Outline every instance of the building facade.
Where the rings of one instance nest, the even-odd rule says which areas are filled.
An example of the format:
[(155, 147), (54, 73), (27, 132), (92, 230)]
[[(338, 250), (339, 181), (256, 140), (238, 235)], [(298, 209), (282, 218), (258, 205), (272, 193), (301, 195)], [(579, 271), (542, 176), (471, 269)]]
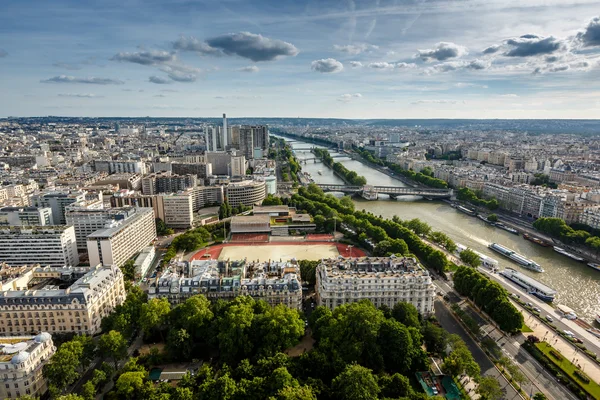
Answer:
[(141, 161), (117, 160), (94, 160), (94, 167), (95, 171), (105, 172), (109, 174), (122, 173), (126, 173), (147, 174), (147, 169), (145, 163)]
[(87, 251), (87, 237), (98, 230), (103, 229), (110, 221), (123, 221), (135, 214), (136, 209), (130, 206), (121, 208), (99, 209), (82, 208), (70, 206), (66, 212), (66, 223), (74, 227), (78, 251)]
[(423, 268), (415, 258), (399, 258), (393, 257), (384, 257), (340, 258), (323, 260), (317, 268), (315, 289), (317, 296), (317, 303), (332, 309), (343, 304), (355, 302), (365, 299), (369, 300), (377, 307), (384, 305), (392, 308), (397, 302), (407, 302), (413, 304), (421, 314), (427, 315), (433, 312), (434, 307), (435, 289), (428, 271)]
[(9, 227), (0, 227), (0, 262), (4, 262), (10, 265), (39, 264), (58, 267), (63, 266), (77, 266), (79, 262), (79, 256), (77, 250), (75, 231), (72, 226), (13, 226)]
[(0, 226), (39, 226), (52, 225), (52, 210), (48, 207), (2, 207), (0, 210)]
[(266, 196), (266, 184), (264, 180), (247, 180), (239, 182), (231, 183), (225, 188), (227, 201), (232, 207), (236, 207), (242, 204), (248, 206), (262, 203)]
[(90, 265), (121, 266), (129, 259), (146, 247), (156, 238), (156, 228), (154, 214), (153, 210), (149, 208), (137, 208), (135, 214), (124, 220), (120, 221), (112, 221), (110, 225), (93, 233), (87, 237), (87, 248), (89, 257)]
[(195, 174), (181, 175), (159, 172), (160, 173), (155, 173), (145, 176), (142, 180), (142, 193), (146, 195), (151, 195), (165, 193), (170, 193), (182, 191), (194, 187), (198, 184), (198, 179)]
[[(109, 315), (116, 306), (122, 304), (126, 296), (122, 272), (118, 267), (105, 267), (97, 266), (88, 269), (70, 286), (66, 289), (57, 289), (55, 285), (33, 290), (11, 290), (0, 292), (0, 331), (2, 335), (29, 334), (44, 331), (55, 333), (63, 333), (72, 332), (92, 335), (101, 331), (101, 319)], [(66, 268), (38, 267), (33, 270), (31, 277), (37, 280), (61, 278), (73, 270)]]
[(43, 368), (50, 358), (55, 353), (56, 349), (53, 343), (51, 335), (46, 332), (42, 332), (35, 336), (13, 336), (0, 338), (0, 343), (3, 347), (0, 351), (0, 376), (3, 377), (4, 384), (0, 384), (0, 398), (4, 399), (9, 398), (17, 398), (28, 395), (34, 398), (41, 397), (47, 390), (47, 384), (43, 376)]
[(50, 192), (31, 196), (31, 205), (35, 207), (49, 207), (52, 211), (52, 225), (66, 225), (65, 213), (65, 209), (67, 206), (76, 202), (81, 202), (86, 200), (84, 192)]

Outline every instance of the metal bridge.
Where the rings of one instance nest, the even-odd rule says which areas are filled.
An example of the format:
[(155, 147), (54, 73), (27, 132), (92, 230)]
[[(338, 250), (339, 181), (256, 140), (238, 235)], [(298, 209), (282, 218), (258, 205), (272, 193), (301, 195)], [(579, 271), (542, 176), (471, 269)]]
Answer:
[[(315, 157), (308, 157), (306, 158), (299, 158), (300, 163), (305, 163), (308, 161), (313, 161), (316, 163), (317, 161), (321, 161), (321, 158)], [(334, 158), (350, 157), (346, 154), (340, 153), (341, 154), (337, 154), (331, 155), (331, 158), (336, 159)]]
[(406, 195), (419, 196), (430, 198), (450, 198), (452, 195), (452, 189), (419, 188), (409, 187), (370, 186), (372, 185), (359, 186), (355, 186), (332, 184), (317, 184), (324, 192), (340, 192), (348, 194), (361, 194), (364, 192), (370, 193), (385, 194), (391, 197), (402, 196)]

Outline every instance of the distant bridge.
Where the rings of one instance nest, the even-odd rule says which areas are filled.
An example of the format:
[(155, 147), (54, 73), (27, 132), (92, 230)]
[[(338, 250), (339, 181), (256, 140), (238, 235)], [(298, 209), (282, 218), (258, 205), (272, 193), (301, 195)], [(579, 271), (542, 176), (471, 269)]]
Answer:
[(365, 191), (369, 193), (385, 194), (393, 197), (409, 195), (416, 196), (421, 196), (429, 198), (450, 198), (452, 195), (452, 189), (419, 188), (409, 187), (372, 186), (371, 185), (359, 186), (354, 186), (334, 184), (317, 184), (324, 192), (340, 192), (348, 194), (361, 194)]
[[(302, 163), (306, 163), (308, 161), (313, 161), (316, 163), (317, 161), (321, 161), (321, 158), (315, 157), (310, 157), (306, 158), (302, 158), (298, 160)], [(331, 158), (336, 159), (334, 158), (350, 157), (346, 154), (340, 153), (341, 154), (337, 154), (331, 155)]]

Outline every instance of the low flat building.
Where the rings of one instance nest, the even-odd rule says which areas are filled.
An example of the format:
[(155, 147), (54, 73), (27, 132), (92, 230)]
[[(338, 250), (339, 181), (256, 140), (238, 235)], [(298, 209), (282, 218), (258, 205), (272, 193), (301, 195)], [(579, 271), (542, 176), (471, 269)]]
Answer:
[(121, 266), (129, 259), (146, 247), (156, 238), (156, 227), (154, 213), (151, 208), (138, 208), (133, 216), (121, 221), (111, 221), (108, 226), (93, 233), (87, 237), (87, 247), (90, 263), (90, 265)]
[(270, 218), (268, 214), (262, 214), (264, 215), (244, 216), (235, 216), (231, 218), (231, 223), (230, 225), (231, 233), (268, 233), (271, 231), (270, 224)]
[(50, 207), (2, 207), (0, 210), (0, 226), (35, 226), (52, 225), (52, 211)]
[(155, 257), (155, 250), (154, 246), (148, 246), (142, 250), (135, 260), (135, 274), (138, 279), (145, 275), (147, 273), (153, 262)]
[(0, 385), (0, 398), (4, 399), (9, 398), (17, 398), (28, 395), (34, 398), (42, 397), (47, 390), (47, 384), (43, 376), (43, 367), (55, 352), (56, 348), (53, 343), (51, 335), (46, 332), (42, 332), (35, 336), (13, 336), (0, 338), (0, 368), (4, 377), (4, 385)]
[(343, 304), (355, 302), (365, 299), (369, 300), (377, 307), (384, 305), (392, 308), (397, 302), (407, 302), (413, 304), (421, 314), (427, 315), (433, 312), (434, 307), (435, 289), (428, 271), (423, 268), (415, 258), (395, 257), (384, 257), (339, 258), (322, 260), (317, 268), (315, 289), (317, 296), (317, 304), (332, 309)]
[[(43, 267), (36, 267), (29, 271), (29, 281), (26, 289), (16, 290), (7, 290), (0, 293), (0, 335), (30, 334), (42, 331), (66, 333), (68, 332), (83, 333), (92, 335), (101, 331), (101, 319), (110, 314), (114, 308), (125, 300), (126, 294), (121, 270), (116, 267), (104, 267), (99, 266), (83, 269)], [(66, 283), (72, 283), (66, 289), (60, 289)]]
[(194, 260), (190, 264), (187, 278), (168, 271), (147, 288), (149, 299), (156, 298), (167, 298), (171, 304), (178, 304), (195, 295), (201, 294), (212, 300), (224, 299), (229, 300), (241, 295), (247, 295), (259, 300), (264, 300), (272, 306), (283, 304), (291, 308), (301, 309), (302, 299), (302, 290), (298, 265), (287, 262), (261, 262), (202, 260)]

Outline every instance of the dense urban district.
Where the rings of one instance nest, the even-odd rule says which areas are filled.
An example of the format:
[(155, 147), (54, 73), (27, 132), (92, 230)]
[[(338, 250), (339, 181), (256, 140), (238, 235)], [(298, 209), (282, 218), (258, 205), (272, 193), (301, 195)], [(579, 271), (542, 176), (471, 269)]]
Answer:
[[(443, 399), (600, 399), (600, 329), (598, 285), (600, 274), (600, 137), (585, 120), (546, 125), (539, 121), (370, 121), (291, 119), (229, 119), (80, 118), (14, 118), (0, 119), (0, 353), (0, 399), (298, 400)], [(484, 231), (464, 246), (453, 233)], [(419, 210), (433, 210), (432, 220), (416, 217)], [(443, 225), (459, 214), (465, 219)]]

